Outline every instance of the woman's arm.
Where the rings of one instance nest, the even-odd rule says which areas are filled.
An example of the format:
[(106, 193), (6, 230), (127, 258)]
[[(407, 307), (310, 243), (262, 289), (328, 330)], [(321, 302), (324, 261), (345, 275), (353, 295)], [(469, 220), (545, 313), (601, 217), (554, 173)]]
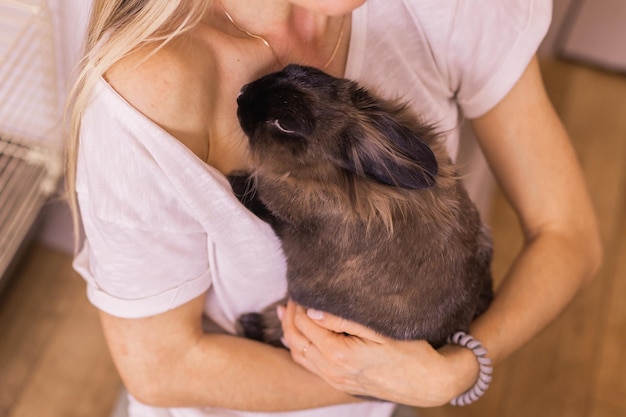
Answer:
[[(472, 122), (482, 148), (499, 182), (517, 213), (524, 232), (525, 244), (497, 291), (495, 299), (489, 309), (471, 325), (471, 332), (489, 350), (489, 357), (497, 363), (523, 345), (557, 317), (578, 291), (596, 273), (601, 261), (601, 244), (595, 217), (580, 168), (566, 133), (545, 93), (537, 60), (533, 59), (524, 74), (507, 96), (488, 113)], [(372, 395), (416, 406), (431, 406), (445, 403), (471, 386), (476, 379), (478, 368), (475, 357), (466, 349), (448, 345), (436, 352), (423, 342), (398, 342), (385, 339), (357, 325), (326, 314), (322, 319), (313, 320), (301, 309), (289, 305), (283, 324), (288, 344), (300, 347), (312, 342), (305, 355), (297, 349), (291, 350), (294, 360), (326, 379), (336, 388), (363, 395)], [(344, 336), (342, 331), (357, 336)]]
[(577, 159), (566, 132), (549, 101), (542, 82), (539, 66), (536, 57), (511, 93), (493, 110), (472, 122), (483, 150), (503, 191), (517, 213), (524, 235), (524, 246), (497, 291), (497, 296), (489, 310), (472, 325), (472, 333), (484, 342), (490, 351), (490, 356), (497, 361), (507, 356), (524, 344), (558, 316), (580, 288), (592, 278), (600, 266), (602, 255), (601, 241), (595, 215)]
[(128, 391), (140, 401), (149, 405), (167, 407), (213, 407), (260, 411), (282, 411), (316, 407), (357, 401), (356, 399), (333, 389), (321, 379), (294, 363), (285, 349), (274, 348), (264, 344), (228, 335), (206, 334), (202, 331), (201, 319), (205, 297), (201, 296), (171, 311), (151, 317), (138, 319), (122, 319), (101, 312), (101, 320), (108, 345), (115, 364)]

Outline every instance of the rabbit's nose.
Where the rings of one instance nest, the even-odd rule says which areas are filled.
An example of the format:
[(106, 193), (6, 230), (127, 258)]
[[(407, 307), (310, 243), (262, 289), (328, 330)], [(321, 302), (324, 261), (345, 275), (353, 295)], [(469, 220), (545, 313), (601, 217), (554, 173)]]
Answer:
[(238, 99), (244, 94), (248, 87), (248, 85), (247, 84), (242, 87), (241, 88), (237, 96), (237, 100)]

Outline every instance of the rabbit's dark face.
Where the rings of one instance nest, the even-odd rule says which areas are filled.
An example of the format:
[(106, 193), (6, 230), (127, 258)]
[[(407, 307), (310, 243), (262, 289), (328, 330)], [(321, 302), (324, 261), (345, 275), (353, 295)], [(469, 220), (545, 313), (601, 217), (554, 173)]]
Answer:
[(336, 104), (349, 102), (349, 81), (335, 78), (315, 69), (291, 65), (282, 71), (268, 75), (243, 87), (238, 98), (238, 117), (242, 128), (248, 137), (251, 150), (265, 163), (273, 156), (279, 156), (287, 170), (318, 163), (329, 156), (338, 153), (339, 141), (325, 139), (336, 138), (339, 131), (344, 127), (345, 109), (337, 108)]
[(262, 165), (264, 169), (279, 174), (288, 173), (295, 176), (302, 172), (306, 177), (319, 176), (330, 178), (348, 172), (386, 184), (412, 188), (424, 188), (432, 186), (437, 172), (437, 162), (432, 152), (417, 133), (398, 123), (388, 111), (383, 110), (384, 103), (350, 80), (336, 78), (314, 68), (295, 65), (289, 65), (279, 72), (270, 74), (243, 87), (238, 98), (238, 118), (244, 133), (248, 136), (250, 149), (257, 165)]

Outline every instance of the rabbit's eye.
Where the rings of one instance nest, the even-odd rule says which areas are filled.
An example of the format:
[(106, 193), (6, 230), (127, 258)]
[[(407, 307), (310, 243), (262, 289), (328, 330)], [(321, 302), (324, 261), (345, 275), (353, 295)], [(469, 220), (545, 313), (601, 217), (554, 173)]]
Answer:
[(287, 128), (279, 119), (276, 119), (269, 123), (278, 129), (280, 131), (284, 133), (290, 134), (294, 134), (295, 132), (296, 131)]

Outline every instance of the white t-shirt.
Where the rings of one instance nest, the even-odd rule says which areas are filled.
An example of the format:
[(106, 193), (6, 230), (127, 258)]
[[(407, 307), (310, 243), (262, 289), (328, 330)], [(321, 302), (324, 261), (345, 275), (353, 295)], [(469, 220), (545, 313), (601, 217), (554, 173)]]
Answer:
[[(104, 81), (100, 79), (83, 119), (78, 163), (77, 192), (86, 239), (73, 265), (86, 281), (89, 300), (98, 308), (112, 315), (128, 318), (144, 317), (165, 312), (206, 292), (205, 314), (228, 332), (233, 332), (236, 319), (242, 313), (258, 310), (285, 295), (285, 261), (277, 238), (269, 226), (247, 211), (234, 196), (227, 181), (217, 170), (208, 166), (178, 141), (131, 106)], [(346, 76), (389, 97), (401, 97), (409, 102), (423, 118), (447, 133), (446, 144), (451, 155), (456, 157), (461, 113), (470, 118), (482, 115), (500, 101), (520, 77), (547, 31), (551, 14), (551, 0), (370, 0), (354, 12)], [(364, 403), (297, 412), (273, 414), (284, 416), (332, 416), (376, 417), (390, 415), (393, 405), (384, 403)], [(196, 417), (217, 416), (261, 416), (266, 414), (213, 409), (162, 409), (145, 406), (131, 399), (131, 415)]]

